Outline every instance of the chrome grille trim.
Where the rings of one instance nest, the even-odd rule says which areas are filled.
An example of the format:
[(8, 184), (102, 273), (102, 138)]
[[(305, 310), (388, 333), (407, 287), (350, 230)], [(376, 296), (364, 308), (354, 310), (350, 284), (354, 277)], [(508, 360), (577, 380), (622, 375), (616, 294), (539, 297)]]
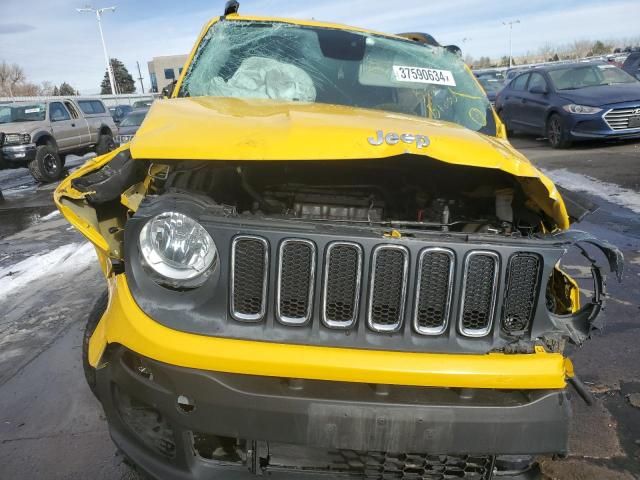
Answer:
[[(231, 255), (230, 290), (230, 311), (231, 315), (235, 320), (249, 322), (254, 322), (261, 321), (264, 317), (266, 312), (268, 284), (269, 260), (269, 245), (267, 240), (259, 236), (247, 235), (239, 235), (234, 238), (232, 242)], [(264, 248), (264, 272), (262, 282), (262, 287), (261, 308), (259, 314), (245, 314), (234, 310), (235, 302), (235, 280), (236, 248), (238, 243), (244, 240), (251, 240), (261, 242)]]
[[(405, 310), (407, 291), (409, 264), (409, 252), (406, 247), (395, 245), (383, 245), (376, 246), (373, 250), (372, 255), (371, 269), (369, 283), (367, 311), (367, 324), (370, 329), (376, 332), (397, 332), (401, 328)], [(403, 268), (401, 294), (398, 319), (395, 324), (388, 325), (376, 323), (372, 318), (374, 298), (377, 260), (380, 253), (385, 250), (397, 250), (401, 252), (403, 256)]]
[[(296, 239), (286, 239), (280, 243), (278, 254), (277, 276), (276, 299), (276, 316), (279, 321), (286, 325), (302, 325), (308, 322), (311, 318), (313, 307), (313, 302), (316, 272), (316, 247), (314, 242), (308, 240), (295, 238)], [(307, 308), (304, 317), (293, 317), (282, 315), (281, 309), (283, 257), (283, 253), (286, 246), (294, 243), (300, 243), (308, 245), (311, 250), (311, 260), (309, 270), (309, 287), (307, 297)]]
[[(634, 107), (614, 108), (607, 111), (603, 116), (604, 121), (611, 129), (616, 131), (629, 129), (628, 125), (630, 117), (640, 115), (640, 113), (636, 113), (636, 111), (640, 110), (640, 105)], [(630, 130), (635, 130), (640, 127), (635, 127)]]
[[(448, 326), (451, 312), (452, 297), (454, 288), (455, 259), (455, 255), (453, 251), (449, 249), (438, 247), (427, 247), (420, 251), (417, 269), (415, 303), (413, 318), (413, 325), (416, 332), (422, 335), (439, 335), (445, 332)], [(419, 320), (420, 297), (422, 289), (421, 285), (423, 264), (425, 256), (431, 253), (442, 253), (447, 255), (450, 261), (448, 277), (447, 279), (448, 285), (448, 289), (444, 312), (444, 319), (441, 327), (434, 328), (421, 326)]]
[[(362, 246), (353, 242), (347, 242), (337, 241), (329, 244), (326, 250), (324, 265), (324, 273), (322, 289), (322, 321), (324, 325), (330, 328), (340, 328), (344, 329), (352, 327), (356, 322), (358, 317), (360, 302), (360, 295), (362, 276), (363, 252)], [(357, 268), (353, 301), (354, 309), (352, 318), (348, 321), (338, 321), (328, 318), (327, 311), (327, 304), (329, 285), (329, 269), (331, 254), (334, 248), (339, 246), (343, 246), (355, 248), (357, 252)]]
[[(475, 250), (467, 253), (464, 264), (464, 271), (462, 279), (463, 283), (460, 301), (459, 320), (458, 318), (459, 329), (461, 334), (468, 337), (482, 337), (487, 335), (491, 331), (495, 316), (498, 288), (498, 283), (500, 272), (500, 258), (498, 254), (492, 251), (479, 250)], [(483, 256), (492, 257), (494, 264), (494, 268), (493, 283), (490, 302), (489, 318), (486, 327), (479, 329), (471, 329), (465, 328), (463, 323), (465, 308), (465, 300), (467, 291), (467, 287), (469, 279), (469, 270), (471, 259), (476, 256)]]

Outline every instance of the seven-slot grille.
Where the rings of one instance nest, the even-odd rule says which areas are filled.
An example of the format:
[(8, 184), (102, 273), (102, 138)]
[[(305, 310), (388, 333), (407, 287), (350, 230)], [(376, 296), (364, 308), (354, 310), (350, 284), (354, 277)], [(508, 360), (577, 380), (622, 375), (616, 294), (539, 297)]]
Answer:
[(621, 108), (612, 109), (604, 115), (604, 119), (611, 129), (616, 130), (623, 130), (629, 128), (629, 122), (630, 118), (636, 116), (640, 116), (639, 109), (640, 111), (640, 106), (636, 106), (638, 107)]
[[(402, 328), (406, 309), (411, 307), (413, 330), (422, 335), (442, 335), (447, 331), (453, 314), (457, 312), (459, 333), (468, 337), (484, 337), (492, 331), (500, 282), (500, 256), (493, 251), (473, 250), (464, 256), (461, 279), (456, 279), (456, 255), (452, 250), (438, 247), (428, 247), (421, 250), (412, 263), (408, 249), (402, 246), (385, 244), (377, 246), (367, 253), (359, 243), (338, 241), (329, 243), (323, 254), (318, 252), (315, 243), (304, 239), (286, 239), (279, 244), (277, 254), (275, 296), (275, 318), (284, 325), (302, 325), (311, 321), (317, 277), (322, 323), (329, 328), (354, 328), (358, 321), (360, 311), (366, 305), (365, 317), (368, 328), (376, 332), (395, 332)], [(230, 310), (233, 318), (240, 321), (263, 321), (268, 311), (269, 243), (261, 237), (242, 235), (234, 238), (231, 251)], [(502, 306), (502, 329), (508, 333), (519, 333), (530, 327), (533, 317), (541, 280), (542, 261), (538, 254), (519, 253), (511, 256), (508, 262), (505, 297)], [(407, 292), (410, 270), (415, 273), (415, 293)], [(365, 272), (364, 258), (369, 258), (369, 266)]]

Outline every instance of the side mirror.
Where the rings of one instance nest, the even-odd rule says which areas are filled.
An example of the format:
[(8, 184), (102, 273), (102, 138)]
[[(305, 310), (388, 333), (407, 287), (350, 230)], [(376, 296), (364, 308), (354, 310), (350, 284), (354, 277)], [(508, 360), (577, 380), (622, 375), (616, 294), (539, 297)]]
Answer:
[(461, 48), (456, 45), (447, 45), (443, 47), (448, 51), (448, 52), (458, 56), (458, 57), (462, 57), (462, 52)]
[(541, 95), (548, 93), (546, 87), (538, 86), (534, 86), (529, 89), (529, 91), (530, 93), (535, 94), (543, 94)]

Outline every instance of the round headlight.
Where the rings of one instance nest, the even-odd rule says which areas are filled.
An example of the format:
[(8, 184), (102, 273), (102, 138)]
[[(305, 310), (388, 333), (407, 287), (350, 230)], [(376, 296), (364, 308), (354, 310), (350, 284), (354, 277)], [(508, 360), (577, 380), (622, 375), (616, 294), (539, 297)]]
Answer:
[(194, 288), (203, 285), (218, 263), (218, 251), (212, 238), (206, 230), (196, 221), (182, 213), (174, 212), (165, 212), (154, 217), (145, 224), (140, 233), (139, 244), (144, 265), (157, 283), (167, 286), (178, 288)]

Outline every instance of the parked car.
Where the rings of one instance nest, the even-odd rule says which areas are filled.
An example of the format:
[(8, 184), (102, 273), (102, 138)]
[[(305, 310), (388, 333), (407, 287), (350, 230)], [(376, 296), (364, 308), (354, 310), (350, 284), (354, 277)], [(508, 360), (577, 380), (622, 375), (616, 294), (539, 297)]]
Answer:
[(35, 102), (18, 102), (0, 105), (0, 142), (1, 148), (0, 163), (7, 167), (27, 166), (36, 181), (49, 182), (59, 179), (63, 175), (64, 156), (71, 153), (82, 154), (94, 150), (99, 156), (115, 149), (114, 137), (117, 127), (101, 100), (97, 99), (72, 97), (51, 99)]
[(53, 196), (62, 214), (95, 245), (107, 286), (88, 317), (82, 344), (83, 367), (88, 384), (102, 404), (112, 438), (124, 455), (154, 479), (333, 478), (532, 478), (531, 455), (567, 453), (571, 407), (568, 384), (589, 399), (564, 349), (566, 343), (582, 344), (602, 322), (603, 274), (596, 261), (585, 261), (595, 283), (586, 296), (559, 263), (576, 243), (605, 252), (611, 269), (621, 275), (622, 255), (614, 246), (568, 227), (585, 212), (578, 202), (565, 203), (553, 183), (511, 146), (483, 91), (461, 59), (443, 48), (363, 29), (320, 22), (239, 15), (234, 1), (205, 26), (170, 98), (154, 104), (132, 142), (70, 174)]
[(141, 108), (133, 110), (125, 116), (119, 125), (118, 135), (116, 137), (116, 144), (121, 145), (131, 141), (133, 137), (145, 118), (150, 108)]
[(495, 103), (495, 99), (499, 91), (504, 87), (505, 81), (503, 78), (488, 76), (483, 75), (477, 78), (479, 82), (483, 88), (491, 104), (494, 105)]
[(109, 112), (117, 126), (127, 114), (133, 110), (133, 107), (129, 105), (124, 104), (120, 105), (109, 107)]
[(640, 137), (640, 82), (616, 66), (604, 63), (576, 63), (536, 67), (517, 76), (496, 96), (496, 110), (509, 131), (516, 130), (546, 136), (553, 148), (566, 148), (574, 141), (579, 140), (605, 138), (625, 138)]
[(640, 80), (640, 52), (634, 52), (629, 55), (625, 60), (622, 66), (622, 69), (636, 78)]

